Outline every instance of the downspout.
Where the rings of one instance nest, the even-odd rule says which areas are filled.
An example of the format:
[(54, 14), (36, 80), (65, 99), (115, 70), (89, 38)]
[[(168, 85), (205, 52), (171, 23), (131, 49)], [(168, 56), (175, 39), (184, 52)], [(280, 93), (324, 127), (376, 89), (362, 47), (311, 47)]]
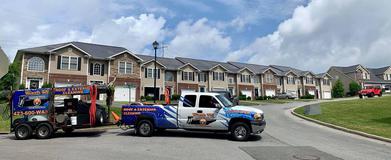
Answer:
[(26, 53), (22, 52), (22, 64), (21, 69), (20, 80), (20, 84), (23, 84), (23, 78), (24, 64), (24, 54)]
[(51, 56), (52, 52), (49, 52), (49, 56), (48, 65), (47, 78), (47, 83), (50, 83), (50, 80), (49, 82), (50, 78), (50, 72), (51, 60)]

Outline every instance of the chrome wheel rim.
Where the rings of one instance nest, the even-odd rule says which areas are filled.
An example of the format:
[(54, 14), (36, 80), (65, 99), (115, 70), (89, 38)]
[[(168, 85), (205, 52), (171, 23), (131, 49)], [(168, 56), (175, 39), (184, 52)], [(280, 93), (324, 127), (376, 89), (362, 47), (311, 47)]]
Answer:
[(46, 126), (41, 126), (38, 130), (38, 132), (39, 136), (44, 137), (48, 135), (49, 133), (49, 128)]
[(104, 122), (102, 115), (100, 118), (100, 123), (103, 124)]
[(151, 128), (149, 124), (145, 123), (142, 123), (140, 126), (140, 130), (141, 134), (145, 135), (149, 133)]
[(17, 133), (19, 137), (23, 137), (21, 138), (27, 137), (28, 131), (27, 127), (21, 127), (19, 128)]
[(240, 139), (244, 138), (247, 134), (247, 129), (246, 131), (245, 127), (241, 126), (238, 126), (234, 131), (235, 136)]

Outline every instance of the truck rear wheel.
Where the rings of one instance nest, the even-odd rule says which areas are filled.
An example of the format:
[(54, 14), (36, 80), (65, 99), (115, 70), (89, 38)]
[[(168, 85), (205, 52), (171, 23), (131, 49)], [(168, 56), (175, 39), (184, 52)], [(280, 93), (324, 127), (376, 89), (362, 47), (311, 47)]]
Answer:
[(137, 133), (139, 136), (148, 137), (152, 136), (153, 132), (154, 132), (154, 128), (152, 122), (149, 120), (141, 120), (138, 124), (136, 128)]
[(250, 127), (245, 123), (241, 122), (237, 122), (232, 125), (230, 130), (231, 136), (234, 140), (239, 141), (246, 141), (248, 138), (250, 134)]
[(374, 93), (372, 92), (367, 96), (370, 97), (374, 97)]
[(378, 96), (379, 97), (383, 96), (382, 95), (382, 92), (380, 92)]
[(36, 135), (38, 139), (47, 139), (51, 137), (53, 132), (53, 129), (51, 125), (47, 123), (42, 123), (38, 125), (36, 129)]
[(16, 139), (20, 140), (24, 140), (30, 138), (32, 134), (32, 128), (27, 124), (19, 124), (15, 129), (15, 135)]

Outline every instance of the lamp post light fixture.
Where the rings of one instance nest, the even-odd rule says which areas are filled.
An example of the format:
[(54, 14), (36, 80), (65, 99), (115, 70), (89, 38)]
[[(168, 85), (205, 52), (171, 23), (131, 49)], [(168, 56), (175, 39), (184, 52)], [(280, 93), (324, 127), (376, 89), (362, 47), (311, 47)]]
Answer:
[(159, 43), (156, 41), (155, 40), (152, 44), (152, 47), (153, 45), (155, 55), (154, 56), (154, 69), (153, 73), (154, 79), (154, 97), (153, 99), (155, 105), (156, 102), (156, 98), (157, 100), (156, 93), (157, 95), (156, 90), (156, 77), (157, 75), (156, 70), (157, 72), (156, 66), (157, 56), (156, 52), (159, 46)]

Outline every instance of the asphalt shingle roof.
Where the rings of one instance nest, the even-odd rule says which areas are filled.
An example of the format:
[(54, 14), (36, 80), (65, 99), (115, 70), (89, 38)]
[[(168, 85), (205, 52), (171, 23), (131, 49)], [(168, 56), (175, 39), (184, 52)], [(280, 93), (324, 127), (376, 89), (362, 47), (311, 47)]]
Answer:
[(356, 65), (344, 67), (340, 66), (333, 66), (330, 68), (334, 68), (342, 72), (343, 73), (349, 73), (354, 72), (356, 71), (358, 66), (360, 65), (358, 64)]
[(20, 51), (27, 52), (39, 53), (44, 54), (48, 54), (48, 52), (54, 49), (71, 44), (77, 47), (91, 55), (93, 58), (104, 59), (102, 58), (107, 58), (111, 56), (124, 51), (127, 50), (126, 48), (114, 46), (105, 45), (88, 43), (80, 42), (68, 42), (66, 43), (62, 43), (37, 47), (29, 48), (20, 50)]
[[(157, 58), (157, 62), (158, 62), (165, 66), (167, 70), (177, 70), (180, 66), (184, 65), (184, 64), (176, 59), (172, 58), (158, 57)], [(137, 56), (142, 59), (143, 59), (144, 63), (145, 62), (149, 61), (154, 60), (154, 56), (146, 55), (137, 54), (136, 56)]]
[(241, 69), (246, 68), (247, 68), (251, 71), (256, 74), (261, 74), (265, 71), (270, 68), (271, 70), (277, 74), (280, 74), (280, 71), (274, 69), (268, 66), (262, 65), (252, 64), (237, 62), (227, 62)]
[(196, 67), (202, 71), (207, 71), (211, 69), (217, 65), (220, 65), (227, 69), (230, 73), (231, 72), (235, 73), (241, 69), (228, 63), (215, 61), (205, 60), (196, 59), (180, 57), (177, 57), (175, 58), (185, 64), (188, 63), (189, 63)]
[(309, 71), (304, 71), (294, 68), (286, 66), (276, 65), (271, 65), (269, 66), (278, 70), (284, 75), (291, 71), (298, 75), (299, 76), (305, 76), (303, 75)]
[(372, 74), (379, 75), (384, 74), (384, 72), (388, 70), (390, 67), (391, 66), (385, 66), (387, 67), (375, 68), (367, 68)]

